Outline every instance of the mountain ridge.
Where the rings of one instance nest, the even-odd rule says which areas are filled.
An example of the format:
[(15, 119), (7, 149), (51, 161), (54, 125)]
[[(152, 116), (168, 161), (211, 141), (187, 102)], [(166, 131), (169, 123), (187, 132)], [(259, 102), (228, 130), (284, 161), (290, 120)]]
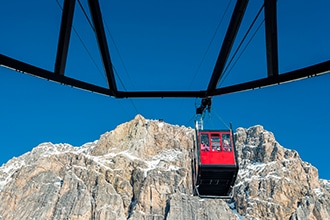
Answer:
[(5, 202), (0, 205), (0, 219), (167, 219), (330, 219), (330, 181), (318, 179), (317, 169), (307, 162), (303, 162), (296, 151), (284, 148), (277, 142), (272, 132), (266, 131), (260, 124), (249, 128), (237, 128), (235, 136), (240, 168), (233, 192), (233, 198), (229, 200), (201, 199), (192, 195), (191, 170), (191, 150), (193, 146), (194, 130), (183, 126), (174, 126), (158, 120), (148, 120), (139, 114), (132, 120), (118, 126), (113, 130), (101, 135), (100, 139), (86, 144), (80, 147), (74, 147), (68, 144), (42, 143), (31, 151), (9, 161), (0, 167), (0, 200)]

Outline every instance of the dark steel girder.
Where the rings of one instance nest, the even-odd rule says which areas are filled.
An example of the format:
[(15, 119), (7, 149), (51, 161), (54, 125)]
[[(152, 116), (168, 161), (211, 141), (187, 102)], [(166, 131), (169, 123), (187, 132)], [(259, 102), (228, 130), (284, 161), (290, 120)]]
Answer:
[(278, 53), (277, 22), (277, 0), (264, 0), (264, 4), (265, 24), (266, 44), (266, 48), (267, 64), (268, 77), (276, 76), (279, 74), (278, 71)]
[(224, 39), (216, 64), (207, 89), (208, 93), (210, 93), (214, 90), (215, 90), (222, 74), (226, 63), (230, 52), (234, 42), (239, 28), (246, 9), (248, 2), (248, 0), (237, 0), (231, 19)]
[(119, 95), (115, 98), (204, 98), (206, 95), (206, 91), (128, 91), (130, 92), (123, 91), (119, 91), (118, 94)]
[(330, 60), (324, 62), (310, 66), (300, 69), (277, 75), (278, 76), (269, 77), (244, 83), (234, 85), (220, 88), (216, 89), (210, 93), (207, 91), (191, 91), (189, 92), (185, 91), (175, 92), (177, 91), (169, 92), (160, 92), (162, 91), (154, 92), (120, 92), (120, 98), (132, 98), (165, 97), (198, 97), (200, 98), (217, 96), (234, 93), (261, 88), (265, 87), (298, 80), (324, 74), (330, 72)]
[(43, 79), (49, 80), (63, 84), (78, 88), (89, 91), (110, 96), (112, 96), (112, 94), (110, 90), (106, 88), (101, 87), (88, 83), (68, 77), (58, 74), (54, 74), (54, 73), (44, 69), (19, 61), (9, 57), (2, 54), (0, 54), (0, 65), (15, 70), (19, 72), (25, 73), (42, 78)]
[(109, 88), (115, 97), (118, 91), (117, 88), (113, 70), (109, 51), (103, 24), (102, 16), (98, 0), (90, 0), (88, 1), (93, 22), (97, 39), (99, 48), (101, 55), (103, 63), (104, 68), (106, 75)]
[(180, 97), (205, 97), (205, 91), (161, 91), (133, 92), (129, 92), (117, 91), (116, 95), (109, 89), (68, 77), (59, 74), (55, 74), (52, 72), (29, 64), (9, 57), (2, 54), (0, 54), (0, 66), (2, 66), (14, 70), (18, 72), (29, 74), (44, 79), (71, 86), (77, 88), (117, 98), (150, 98), (165, 97), (169, 98)]
[(276, 13), (276, 0), (265, 0), (266, 34), (268, 77), (261, 79), (235, 85), (220, 88), (216, 88), (219, 81), (235, 38), (247, 5), (248, 0), (238, 0), (235, 7), (223, 44), (221, 49), (209, 84), (207, 90), (199, 91), (118, 91), (116, 85), (106, 38), (98, 0), (89, 0), (89, 5), (93, 20), (96, 35), (102, 59), (108, 82), (109, 89), (64, 76), (64, 72), (73, 17), (75, 0), (65, 0), (63, 12), (62, 16), (61, 31), (59, 38), (56, 62), (54, 72), (49, 71), (9, 57), (0, 53), (0, 65), (11, 69), (63, 84), (89, 91), (117, 98), (158, 98), (167, 97), (171, 98), (178, 97), (198, 97), (202, 98), (222, 95), (274, 85), (301, 79), (330, 72), (330, 59), (324, 62), (300, 69), (286, 73), (278, 74), (277, 34)]
[(255, 89), (301, 79), (330, 72), (330, 60), (307, 67), (286, 73), (280, 74), (277, 76), (269, 77), (262, 79), (221, 88), (214, 90), (211, 94), (206, 91), (132, 91), (130, 92), (118, 91), (115, 96), (109, 89), (91, 84), (54, 73), (49, 71), (14, 59), (0, 53), (0, 65), (20, 72), (25, 73), (56, 82), (89, 91), (109, 96), (113, 96), (116, 98), (173, 98), (177, 97), (180, 98), (192, 98), (197, 97), (202, 98), (210, 96), (218, 96), (242, 91)]
[(62, 17), (60, 31), (58, 43), (56, 59), (54, 71), (55, 73), (60, 75), (64, 75), (67, 58), (68, 50), (70, 39), (72, 27), (73, 18), (75, 5), (76, 0), (65, 0), (64, 3), (62, 13)]
[(330, 72), (330, 60), (310, 66), (296, 70), (281, 74), (271, 77), (269, 77), (248, 82), (234, 85), (216, 89), (215, 91), (207, 95), (212, 96), (216, 96), (233, 93), (261, 88), (269, 86), (281, 84), (282, 83), (286, 83), (303, 79), (328, 73)]

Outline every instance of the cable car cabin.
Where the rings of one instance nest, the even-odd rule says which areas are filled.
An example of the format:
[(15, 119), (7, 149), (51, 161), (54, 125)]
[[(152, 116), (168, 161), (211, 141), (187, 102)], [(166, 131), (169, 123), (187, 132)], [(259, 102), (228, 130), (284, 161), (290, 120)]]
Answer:
[(193, 166), (193, 171), (194, 193), (200, 197), (219, 198), (230, 198), (230, 193), (237, 176), (238, 168), (236, 151), (233, 139), (233, 133), (229, 130), (215, 131), (197, 130), (196, 133), (195, 152)]

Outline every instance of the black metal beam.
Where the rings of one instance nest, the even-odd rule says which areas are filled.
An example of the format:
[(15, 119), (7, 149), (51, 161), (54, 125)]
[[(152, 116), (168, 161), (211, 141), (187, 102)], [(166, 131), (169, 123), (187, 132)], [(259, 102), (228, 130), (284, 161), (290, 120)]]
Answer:
[(264, 6), (265, 22), (266, 44), (267, 65), (268, 77), (276, 76), (279, 74), (278, 71), (278, 48), (277, 27), (277, 0), (264, 0)]
[[(286, 73), (280, 74), (277, 76), (269, 77), (262, 79), (221, 88), (215, 90), (210, 93), (207, 91), (133, 91), (129, 92), (117, 91), (115, 98), (174, 98), (178, 97), (182, 98), (186, 97), (191, 98), (197, 97), (202, 98), (210, 96), (216, 96), (260, 88), (301, 79), (330, 72), (330, 60), (324, 62), (300, 69)], [(113, 96), (113, 92), (110, 89), (98, 86), (54, 73), (14, 59), (0, 53), (0, 65), (17, 71), (25, 73), (56, 82), (89, 91), (109, 96)]]
[(54, 71), (57, 74), (64, 75), (69, 45), (72, 27), (73, 17), (75, 5), (76, 0), (65, 0), (64, 3), (62, 13), (62, 17), (60, 31), (59, 37), (58, 44), (56, 59)]
[(330, 60), (324, 62), (307, 67), (274, 76), (248, 82), (239, 84), (216, 89), (210, 93), (207, 91), (174, 91), (170, 92), (166, 91), (148, 92), (119, 92), (119, 96), (116, 98), (145, 98), (152, 97), (150, 98), (163, 97), (197, 97), (201, 98), (208, 97), (217, 96), (239, 92), (243, 91), (256, 89), (279, 84), (298, 80), (324, 74), (326, 73), (330, 73)]
[[(89, 91), (109, 96), (114, 96), (113, 92), (110, 89), (98, 86), (68, 77), (53, 73), (49, 71), (26, 63), (9, 57), (2, 54), (0, 54), (0, 65), (13, 70), (31, 75), (63, 84)], [(169, 98), (180, 97), (205, 97), (205, 91), (161, 91), (131, 92), (127, 92), (117, 91), (115, 98), (160, 98), (165, 97)]]
[(206, 97), (206, 91), (130, 91), (126, 92), (122, 91), (118, 91), (118, 96), (117, 94), (116, 98), (194, 98), (199, 97), (197, 98), (202, 98)]
[(237, 34), (239, 28), (244, 14), (247, 6), (248, 0), (237, 0), (231, 19), (224, 39), (218, 58), (211, 78), (208, 86), (207, 90), (210, 94), (213, 90), (215, 90), (222, 74), (226, 63), (230, 52)]
[(234, 93), (243, 91), (256, 89), (288, 82), (295, 81), (327, 73), (330, 73), (330, 60), (324, 62), (307, 67), (300, 69), (281, 74), (274, 76), (248, 82), (230, 86), (225, 87), (216, 89), (213, 93), (208, 93), (209, 96), (217, 96), (221, 95)]
[(109, 88), (112, 92), (115, 97), (117, 92), (117, 88), (113, 70), (109, 51), (103, 24), (102, 16), (98, 0), (90, 0), (88, 1), (92, 18), (99, 47), (103, 63), (103, 64), (107, 79)]
[(101, 87), (81, 81), (71, 78), (58, 74), (54, 74), (54, 73), (44, 69), (25, 63), (6, 56), (2, 54), (0, 54), (0, 65), (15, 70), (19, 72), (25, 73), (42, 78), (48, 80), (49, 80), (74, 87), (93, 92), (106, 95), (108, 96), (112, 96), (113, 95), (111, 91), (109, 89)]

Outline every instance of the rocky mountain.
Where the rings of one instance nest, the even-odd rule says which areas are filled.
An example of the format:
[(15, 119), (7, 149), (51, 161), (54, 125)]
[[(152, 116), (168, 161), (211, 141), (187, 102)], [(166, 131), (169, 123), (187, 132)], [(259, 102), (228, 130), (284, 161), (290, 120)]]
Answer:
[(255, 126), (247, 129), (237, 128), (235, 135), (239, 158), (240, 170), (233, 191), (233, 198), (229, 200), (203, 199), (192, 195), (191, 152), (193, 146), (194, 130), (190, 128), (175, 126), (156, 120), (148, 120), (138, 115), (131, 121), (120, 125), (114, 130), (103, 134), (99, 140), (77, 147), (66, 144), (43, 143), (24, 155), (12, 159), (0, 167), (0, 219), (124, 219), (173, 219), (177, 220), (194, 219), (330, 219), (330, 181), (318, 179), (318, 170), (310, 164), (302, 161), (296, 151), (284, 148), (276, 141), (272, 133), (264, 130), (262, 126)]

